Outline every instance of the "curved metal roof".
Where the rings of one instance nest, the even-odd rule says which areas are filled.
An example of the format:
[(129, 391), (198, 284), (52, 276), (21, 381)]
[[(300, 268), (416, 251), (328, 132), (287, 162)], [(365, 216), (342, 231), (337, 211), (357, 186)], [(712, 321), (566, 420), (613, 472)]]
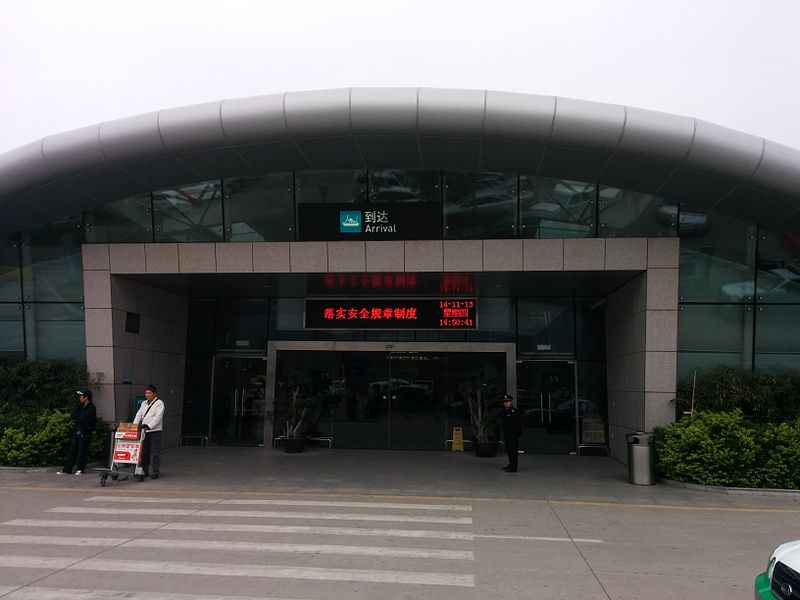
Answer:
[(259, 96), (175, 108), (102, 123), (50, 136), (0, 155), (0, 231), (10, 231), (98, 207), (111, 201), (151, 190), (206, 180), (292, 170), (368, 168), (483, 170), (526, 173), (594, 182), (656, 194), (783, 230), (800, 231), (800, 150), (693, 118), (616, 105), (565, 98), (493, 91), (420, 88), (348, 88)]

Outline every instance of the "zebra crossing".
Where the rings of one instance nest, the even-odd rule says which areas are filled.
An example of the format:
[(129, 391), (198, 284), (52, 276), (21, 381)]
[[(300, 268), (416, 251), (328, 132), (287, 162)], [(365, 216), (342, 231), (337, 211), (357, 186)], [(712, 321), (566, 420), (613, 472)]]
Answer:
[(464, 504), (297, 499), (293, 498), (227, 498), (128, 496), (110, 494), (86, 497), (74, 504), (50, 507), (33, 518), (16, 518), (0, 523), (0, 598), (12, 600), (48, 600), (52, 598), (167, 600), (237, 600), (259, 597), (301, 600), (336, 598), (368, 598), (436, 594), (436, 598), (463, 598), (464, 589), (476, 587), (472, 506)]

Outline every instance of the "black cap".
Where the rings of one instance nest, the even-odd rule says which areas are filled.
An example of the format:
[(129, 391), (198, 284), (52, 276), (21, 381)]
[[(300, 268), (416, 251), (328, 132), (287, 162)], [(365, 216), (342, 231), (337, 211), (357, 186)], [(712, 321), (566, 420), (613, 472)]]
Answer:
[(83, 389), (81, 390), (77, 390), (76, 393), (81, 396), (84, 396), (90, 400), (92, 399), (92, 391), (88, 389)]
[(157, 394), (157, 388), (152, 384), (150, 384), (145, 387), (145, 391), (151, 391), (155, 394)]
[(506, 393), (503, 397), (503, 401), (513, 401), (513, 397), (511, 395), (507, 394)]

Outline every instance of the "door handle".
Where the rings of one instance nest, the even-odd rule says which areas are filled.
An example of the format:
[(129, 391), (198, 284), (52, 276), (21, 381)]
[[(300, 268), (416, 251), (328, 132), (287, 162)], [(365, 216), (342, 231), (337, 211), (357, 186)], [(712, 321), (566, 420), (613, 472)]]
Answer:
[(552, 395), (548, 394), (548, 423), (552, 423), (552, 419), (551, 396)]
[(543, 394), (540, 393), (540, 419), (543, 424), (544, 422), (543, 403)]

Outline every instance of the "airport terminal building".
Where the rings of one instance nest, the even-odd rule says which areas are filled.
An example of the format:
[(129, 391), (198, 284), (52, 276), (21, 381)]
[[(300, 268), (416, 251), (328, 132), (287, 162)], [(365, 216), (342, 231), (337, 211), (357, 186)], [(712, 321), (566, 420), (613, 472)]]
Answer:
[(514, 396), (526, 422), (521, 447), (531, 453), (606, 453), (625, 461), (625, 433), (672, 422), (676, 384), (697, 369), (720, 365), (777, 372), (800, 365), (800, 150), (692, 118), (572, 99), (478, 90), (352, 88), (262, 96), (163, 110), (53, 135), (0, 156), (0, 359), (67, 358), (85, 362), (100, 384), (94, 398), (102, 417), (125, 420), (146, 384), (155, 383), (166, 403), (165, 442), (174, 445), (198, 435), (218, 445), (270, 445), (273, 435), (268, 411), (292, 374), (300, 372), (324, 404), (315, 430), (342, 448), (442, 450), (454, 427), (470, 428), (461, 386), (478, 371)]

